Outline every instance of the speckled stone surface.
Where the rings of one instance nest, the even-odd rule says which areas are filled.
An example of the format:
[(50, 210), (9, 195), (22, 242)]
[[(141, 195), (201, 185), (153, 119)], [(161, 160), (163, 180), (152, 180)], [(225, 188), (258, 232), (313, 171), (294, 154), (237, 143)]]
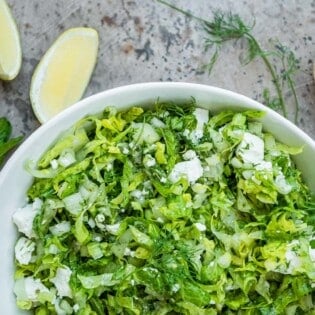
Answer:
[[(29, 99), (29, 89), (31, 77), (35, 67), (43, 54), (62, 31), (73, 26), (89, 26), (97, 29), (100, 36), (100, 48), (98, 62), (85, 96), (110, 88), (133, 83), (153, 81), (180, 81), (202, 83), (232, 90), (261, 101), (263, 88), (273, 86), (263, 64), (258, 60), (246, 66), (241, 66), (239, 57), (244, 51), (244, 42), (224, 45), (218, 61), (210, 77), (204, 67), (211, 55), (211, 51), (205, 52), (204, 41), (205, 34), (200, 24), (153, 0), (31, 0), (27, 1), (15, 0), (7, 0), (18, 24), (21, 36), (23, 55), (23, 64), (19, 76), (12, 82), (0, 82), (0, 116), (7, 116), (13, 123), (15, 135), (20, 134), (28, 136), (40, 125), (33, 114)], [(212, 9), (220, 9), (240, 14), (248, 22), (255, 20), (254, 34), (266, 49), (271, 48), (270, 38), (278, 39), (292, 49), (300, 60), (301, 70), (296, 77), (297, 91), (301, 106), (298, 125), (315, 140), (315, 86), (312, 74), (312, 62), (315, 58), (315, 0), (267, 0), (263, 1), (203, 0), (183, 0), (175, 1), (177, 5), (190, 10), (196, 15), (206, 18), (211, 17)], [(289, 108), (293, 98), (287, 93), (286, 97)]]

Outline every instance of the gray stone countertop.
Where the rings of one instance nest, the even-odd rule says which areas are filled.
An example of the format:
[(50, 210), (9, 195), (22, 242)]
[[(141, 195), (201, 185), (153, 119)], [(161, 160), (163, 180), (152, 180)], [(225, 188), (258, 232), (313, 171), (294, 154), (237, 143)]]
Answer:
[[(23, 53), (23, 62), (21, 71), (17, 78), (11, 82), (0, 82), (0, 116), (6, 116), (12, 121), (15, 135), (23, 134), (27, 137), (40, 126), (32, 111), (29, 98), (30, 80), (35, 67), (43, 55), (60, 33), (68, 28), (78, 26), (90, 26), (98, 30), (100, 38), (100, 45), (98, 61), (90, 83), (84, 96), (115, 87), (133, 83), (155, 81), (180, 81), (200, 83), (229, 89), (261, 101), (264, 87), (272, 88), (271, 79), (261, 61), (257, 60), (245, 66), (240, 65), (239, 57), (245, 52), (245, 41), (224, 44), (218, 60), (210, 76), (204, 67), (211, 57), (212, 51), (205, 51), (204, 46), (205, 32), (199, 23), (153, 0), (27, 0), (7, 0), (15, 17), (20, 31)], [(312, 74), (313, 61), (315, 60), (315, 0), (268, 0), (262, 1), (236, 0), (182, 0), (172, 2), (206, 19), (211, 18), (213, 10), (218, 9), (239, 14), (244, 20), (250, 23), (255, 20), (254, 34), (264, 48), (271, 49), (273, 45), (269, 39), (277, 39), (292, 49), (300, 61), (300, 70), (295, 78), (297, 93), (301, 103), (298, 125), (315, 140), (315, 86)], [(286, 90), (286, 99), (288, 106), (292, 106), (292, 97)]]

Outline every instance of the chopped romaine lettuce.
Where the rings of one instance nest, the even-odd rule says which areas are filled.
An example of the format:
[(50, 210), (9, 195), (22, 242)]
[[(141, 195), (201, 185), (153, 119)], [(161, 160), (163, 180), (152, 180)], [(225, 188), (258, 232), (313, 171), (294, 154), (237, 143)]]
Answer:
[(15, 246), (16, 277), (14, 290), (19, 308), (41, 314), (228, 314), (314, 314), (315, 266), (314, 200), (289, 155), (300, 153), (301, 148), (293, 148), (277, 142), (271, 134), (265, 133), (259, 120), (263, 113), (255, 111), (239, 112), (225, 111), (215, 115), (192, 104), (185, 106), (158, 103), (154, 110), (147, 110), (137, 107), (121, 112), (108, 106), (100, 116), (86, 118), (79, 122), (48, 150), (36, 165), (30, 160), (28, 167), (35, 180), (28, 191), (29, 203), (13, 215), (13, 220), (21, 234)]

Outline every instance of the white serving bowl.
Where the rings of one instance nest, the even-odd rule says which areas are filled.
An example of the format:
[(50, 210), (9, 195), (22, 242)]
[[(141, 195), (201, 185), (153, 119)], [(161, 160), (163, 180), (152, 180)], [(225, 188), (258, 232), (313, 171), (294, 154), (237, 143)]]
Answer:
[(185, 83), (145, 83), (126, 86), (108, 90), (84, 99), (52, 119), (37, 130), (19, 147), (3, 168), (0, 174), (0, 225), (1, 237), (0, 250), (1, 254), (0, 265), (0, 314), (25, 314), (16, 307), (13, 291), (14, 263), (14, 247), (17, 235), (16, 229), (12, 222), (12, 214), (20, 207), (26, 204), (26, 192), (32, 181), (32, 177), (24, 169), (25, 160), (30, 159), (36, 161), (60, 135), (63, 131), (67, 129), (84, 116), (101, 112), (105, 106), (112, 105), (122, 109), (134, 105), (142, 106), (153, 104), (158, 98), (162, 101), (171, 100), (178, 102), (185, 101), (194, 96), (198, 106), (206, 108), (215, 113), (225, 109), (239, 110), (252, 109), (265, 111), (267, 115), (262, 119), (264, 130), (273, 134), (280, 141), (291, 146), (304, 146), (303, 153), (294, 157), (297, 166), (301, 171), (305, 180), (315, 194), (315, 169), (314, 165), (315, 153), (315, 142), (307, 135), (292, 123), (287, 120), (280, 115), (250, 98), (225, 90), (209, 86)]

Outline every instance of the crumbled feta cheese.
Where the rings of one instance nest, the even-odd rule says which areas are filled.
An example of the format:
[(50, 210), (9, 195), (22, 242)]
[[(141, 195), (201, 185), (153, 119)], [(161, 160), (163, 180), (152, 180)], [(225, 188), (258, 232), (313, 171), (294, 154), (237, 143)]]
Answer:
[(164, 223), (164, 219), (161, 217), (159, 217), (155, 220), (160, 223)]
[(61, 154), (58, 160), (59, 164), (64, 167), (67, 167), (76, 162), (75, 153), (73, 149), (67, 148)]
[(96, 224), (94, 219), (90, 217), (87, 222), (89, 226), (93, 229), (95, 228)]
[(124, 256), (129, 256), (134, 257), (135, 255), (135, 251), (132, 251), (130, 248), (126, 247), (124, 251)]
[(193, 114), (196, 117), (197, 123), (195, 130), (190, 131), (186, 128), (183, 132), (183, 135), (193, 143), (196, 145), (203, 136), (203, 131), (204, 125), (208, 122), (209, 118), (209, 111), (205, 109), (197, 108), (196, 108)]
[(198, 144), (199, 140), (201, 139), (203, 135), (203, 131), (201, 130), (194, 130), (189, 134), (189, 138), (193, 144)]
[(183, 155), (183, 159), (186, 160), (191, 160), (197, 157), (196, 152), (192, 150), (190, 150), (186, 151)]
[(169, 180), (174, 183), (178, 181), (181, 177), (185, 176), (190, 183), (197, 181), (203, 174), (203, 168), (202, 168), (200, 160), (198, 158), (194, 158), (193, 160), (176, 163), (174, 167), (169, 175)]
[(201, 232), (207, 231), (206, 230), (206, 225), (202, 223), (197, 222), (197, 223), (194, 224), (197, 229)]
[(120, 227), (120, 223), (118, 221), (118, 223), (110, 225), (107, 225), (105, 226), (107, 231), (112, 234), (116, 235), (118, 232)]
[(58, 164), (59, 165), (57, 160), (55, 159), (54, 159), (50, 161), (50, 164), (53, 170), (56, 170), (58, 168)]
[(71, 230), (71, 226), (69, 221), (63, 221), (55, 225), (50, 227), (49, 229), (52, 234), (56, 236), (60, 236), (64, 234), (69, 232)]
[(180, 287), (181, 286), (177, 283), (173, 285), (171, 289), (172, 292), (175, 293), (179, 291)]
[(144, 166), (148, 168), (153, 166), (156, 165), (156, 161), (155, 158), (148, 154), (144, 156), (143, 162)]
[(96, 215), (95, 220), (97, 223), (101, 223), (105, 222), (105, 218), (104, 214), (100, 213)]
[(51, 244), (48, 249), (48, 253), (55, 255), (59, 253), (59, 249), (58, 248), (55, 244)]
[(167, 178), (163, 177), (161, 177), (160, 180), (161, 183), (166, 183), (167, 182)]
[(242, 157), (243, 161), (246, 163), (258, 164), (262, 162), (264, 158), (264, 143), (262, 139), (257, 136), (252, 134), (248, 132), (245, 132), (242, 140), (237, 149), (238, 154)]
[(219, 257), (218, 260), (218, 265), (223, 268), (228, 268), (230, 266), (232, 259), (231, 254), (228, 252), (226, 252), (226, 253)]
[(272, 171), (272, 163), (268, 161), (261, 161), (260, 163), (256, 165), (256, 169), (259, 170), (267, 170)]
[(109, 171), (113, 169), (113, 163), (109, 163), (111, 162), (107, 163), (106, 168), (107, 171)]
[(96, 242), (101, 242), (102, 241), (102, 237), (100, 236), (95, 236), (94, 239)]
[(159, 119), (155, 117), (153, 117), (150, 122), (150, 124), (157, 128), (165, 128), (166, 126), (164, 122)]
[(22, 233), (28, 237), (29, 238), (34, 236), (33, 227), (33, 222), (35, 217), (41, 208), (43, 203), (40, 199), (36, 198), (32, 204), (28, 204), (24, 207), (23, 208), (19, 208), (13, 215), (13, 221), (16, 225), (18, 229), (18, 231)]
[(122, 150), (122, 153), (126, 155), (130, 153), (128, 152), (130, 152), (128, 148), (124, 147)]
[(141, 199), (143, 196), (143, 195), (142, 191), (141, 191), (137, 189), (133, 191), (132, 191), (130, 195), (135, 198), (137, 199)]
[(183, 137), (184, 135), (187, 139), (189, 137), (190, 133), (189, 129), (185, 129), (183, 132)]
[(58, 267), (57, 270), (55, 277), (50, 280), (55, 286), (56, 287), (58, 296), (63, 297), (72, 297), (72, 294), (71, 289), (69, 283), (72, 272), (69, 267)]
[(21, 237), (18, 241), (15, 246), (15, 256), (18, 262), (23, 265), (23, 264), (26, 265), (31, 261), (33, 251), (35, 250), (35, 243), (29, 239), (25, 238), (26, 237)]
[(200, 108), (196, 108), (194, 112), (193, 113), (196, 118), (197, 122), (196, 130), (200, 130), (203, 131), (203, 129), (204, 125), (208, 122), (209, 118), (209, 110)]
[(284, 173), (280, 173), (275, 179), (275, 184), (277, 189), (279, 193), (283, 194), (287, 194), (291, 192), (292, 188), (293, 187), (289, 184), (287, 182), (283, 174)]
[(190, 132), (188, 136), (189, 139), (195, 144), (199, 142), (199, 141), (203, 136), (203, 129), (204, 125), (208, 122), (209, 118), (209, 111), (205, 109), (200, 108), (196, 108), (193, 114), (196, 118), (197, 122), (196, 129)]
[(73, 310), (74, 312), (78, 312), (80, 310), (80, 306), (78, 304), (74, 304), (73, 306)]

